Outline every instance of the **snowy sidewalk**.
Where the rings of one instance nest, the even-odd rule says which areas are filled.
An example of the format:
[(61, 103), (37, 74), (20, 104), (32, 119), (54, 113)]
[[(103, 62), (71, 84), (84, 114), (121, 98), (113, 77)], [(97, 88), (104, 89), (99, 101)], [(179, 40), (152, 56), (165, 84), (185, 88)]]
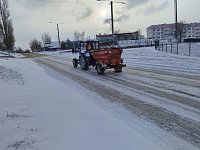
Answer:
[(141, 135), (124, 123), (99, 107), (91, 101), (98, 99), (101, 101), (101, 98), (93, 93), (90, 93), (72, 81), (65, 79), (66, 82), (62, 83), (60, 79), (55, 79), (48, 75), (43, 69), (33, 62), (29, 60), (20, 60), (12, 59), (8, 60), (0, 59), (0, 111), (0, 145), (1, 149), (36, 149), (38, 148), (44, 150), (62, 150), (66, 149), (73, 150), (129, 150), (138, 149), (136, 150), (163, 149), (157, 145)]

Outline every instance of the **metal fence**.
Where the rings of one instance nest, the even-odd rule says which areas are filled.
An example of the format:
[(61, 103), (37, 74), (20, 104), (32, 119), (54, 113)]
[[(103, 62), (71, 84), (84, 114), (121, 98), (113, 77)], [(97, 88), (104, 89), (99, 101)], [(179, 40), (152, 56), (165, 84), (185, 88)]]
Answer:
[(118, 44), (123, 47), (124, 46), (143, 46), (147, 45), (151, 45), (155, 44), (151, 42), (153, 41), (142, 39), (138, 40), (120, 40), (119, 39)]
[(169, 43), (171, 44), (167, 43), (161, 43), (158, 45), (156, 46), (155, 44), (155, 49), (159, 51), (168, 52), (166, 53), (171, 53), (179, 55), (191, 56), (195, 56), (200, 57), (200, 43), (194, 43), (190, 42), (188, 43)]

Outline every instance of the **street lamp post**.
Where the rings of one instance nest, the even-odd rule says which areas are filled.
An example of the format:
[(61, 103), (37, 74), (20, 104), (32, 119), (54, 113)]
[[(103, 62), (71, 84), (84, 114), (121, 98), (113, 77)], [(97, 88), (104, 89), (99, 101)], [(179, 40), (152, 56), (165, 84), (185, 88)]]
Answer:
[(177, 41), (178, 38), (178, 11), (177, 0), (174, 0), (174, 4), (175, 14), (175, 37)]
[(112, 38), (114, 42), (114, 20), (113, 7), (113, 2), (117, 3), (126, 4), (123, 2), (114, 1), (104, 0), (96, 0), (99, 1), (109, 1), (111, 6), (111, 20), (112, 34)]
[(60, 35), (59, 29), (59, 25), (57, 24), (58, 37), (59, 44), (59, 48), (61, 48)]
[(48, 22), (51, 23), (58, 25), (57, 26), (58, 37), (59, 47), (60, 49), (61, 47), (60, 34), (59, 28), (59, 24), (63, 24), (65, 23), (60, 23)]
[(110, 2), (111, 8), (111, 20), (112, 32), (112, 36), (114, 42), (114, 22), (113, 9), (113, 1)]

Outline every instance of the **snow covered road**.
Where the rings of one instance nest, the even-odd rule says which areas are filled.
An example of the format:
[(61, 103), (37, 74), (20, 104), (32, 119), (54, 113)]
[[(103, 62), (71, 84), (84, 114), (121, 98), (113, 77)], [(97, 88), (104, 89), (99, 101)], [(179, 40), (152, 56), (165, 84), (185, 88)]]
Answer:
[[(52, 150), (59, 149), (82, 150), (119, 150), (123, 149), (130, 150), (135, 149), (144, 150), (148, 149), (171, 150), (195, 150), (200, 148), (200, 72), (198, 63), (200, 59), (180, 56), (177, 57), (166, 54), (154, 52), (151, 55), (145, 50), (138, 49), (137, 51), (127, 51), (124, 56), (127, 60), (128, 67), (124, 69), (123, 73), (114, 73), (113, 70), (107, 70), (105, 76), (98, 76), (94, 68), (87, 71), (83, 71), (79, 68), (73, 68), (71, 62), (73, 56), (70, 54), (50, 56), (46, 56), (34, 59), (40, 66), (28, 59), (20, 59), (12, 61), (0, 60), (0, 86), (1, 90), (0, 109), (0, 146), (4, 149), (45, 149)], [(14, 72), (16, 77), (11, 76), (7, 79), (5, 75)], [(145, 59), (138, 61), (144, 52), (146, 52)], [(7, 110), (9, 116), (4, 115)], [(17, 82), (12, 84), (12, 80)], [(183, 67), (183, 62), (186, 62)], [(190, 66), (194, 67), (187, 69)]]
[(189, 74), (165, 71), (154, 70), (150, 69), (143, 69), (131, 67), (123, 70), (125, 71), (121, 74), (117, 74), (111, 71), (108, 71), (105, 76), (98, 76), (95, 71), (95, 68), (88, 71), (83, 71), (79, 69), (74, 69), (69, 62), (65, 62), (68, 60), (55, 57), (49, 57), (47, 58), (43, 58), (37, 61), (47, 66), (59, 72), (64, 76), (66, 76), (77, 82), (86, 88), (109, 100), (111, 102), (117, 103), (135, 114), (140, 115), (153, 122), (163, 129), (174, 134), (192, 144), (200, 147), (200, 85), (200, 76)]

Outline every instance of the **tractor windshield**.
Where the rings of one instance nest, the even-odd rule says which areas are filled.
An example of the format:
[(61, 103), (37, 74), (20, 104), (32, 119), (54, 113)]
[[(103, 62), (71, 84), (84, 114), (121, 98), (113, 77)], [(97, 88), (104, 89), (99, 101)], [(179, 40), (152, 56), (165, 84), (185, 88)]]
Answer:
[(84, 41), (83, 43), (83, 40), (80, 44), (81, 50), (91, 51), (92, 50), (97, 50), (99, 45), (99, 42), (97, 41)]

